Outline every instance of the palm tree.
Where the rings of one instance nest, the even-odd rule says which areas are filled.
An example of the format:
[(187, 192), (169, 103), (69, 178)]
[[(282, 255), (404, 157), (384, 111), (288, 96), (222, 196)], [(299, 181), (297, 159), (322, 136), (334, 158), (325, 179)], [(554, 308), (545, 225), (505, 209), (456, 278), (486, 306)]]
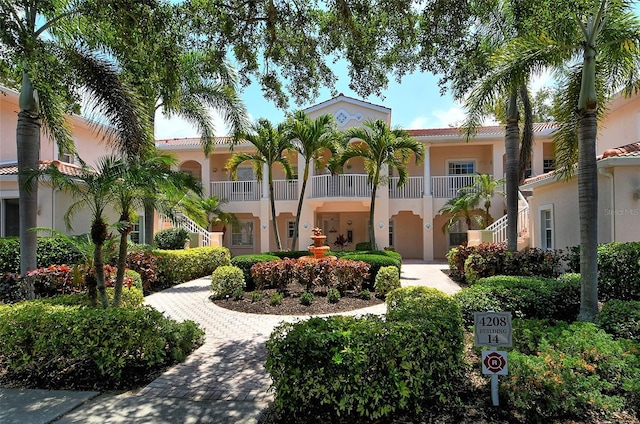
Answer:
[[(213, 111), (217, 112), (225, 121), (235, 139), (249, 126), (248, 113), (238, 94), (238, 80), (236, 72), (214, 47), (193, 47), (193, 34), (185, 30), (191, 17), (181, 5), (166, 3), (159, 7), (149, 10), (147, 18), (153, 25), (137, 26), (138, 31), (133, 33), (126, 27), (119, 27), (116, 32), (94, 31), (96, 42), (108, 43), (123, 69), (123, 77), (134, 87), (144, 103), (148, 118), (153, 126), (157, 114), (161, 113), (168, 117), (179, 117), (192, 124), (200, 136), (200, 142), (206, 158), (215, 147), (215, 130)], [(145, 209), (145, 241), (150, 244), (154, 229), (153, 210), (148, 203)], [(121, 22), (109, 23), (116, 27)], [(109, 16), (103, 16), (103, 20), (109, 20)]]
[(474, 180), (473, 184), (469, 186), (461, 188), (459, 191), (459, 197), (466, 197), (468, 201), (474, 208), (480, 205), (484, 208), (484, 219), (481, 225), (485, 228), (493, 222), (493, 218), (490, 214), (491, 201), (495, 194), (505, 194), (498, 189), (503, 186), (505, 182), (505, 178), (495, 179), (490, 175), (486, 174), (478, 174)]
[[(640, 22), (633, 12), (630, 2), (622, 0), (602, 0), (595, 3), (586, 1), (563, 9), (564, 3), (554, 3), (553, 12), (548, 13), (548, 32), (515, 40), (506, 46), (500, 57), (501, 73), (508, 74), (524, 67), (536, 68), (553, 67), (565, 72), (566, 77), (562, 82), (563, 86), (558, 89), (560, 106), (555, 109), (561, 123), (559, 130), (553, 135), (556, 145), (557, 163), (564, 164), (557, 173), (571, 177), (576, 158), (578, 163), (578, 185), (581, 253), (581, 303), (579, 320), (594, 321), (598, 311), (597, 278), (597, 176), (596, 151), (597, 121), (609, 96), (621, 90), (627, 95), (640, 86), (637, 64), (640, 60)], [(579, 66), (566, 68), (568, 63), (575, 63), (579, 54), (583, 57)]]
[(221, 207), (229, 201), (226, 199), (222, 199), (217, 196), (213, 196), (202, 199), (198, 198), (193, 199), (187, 198), (183, 203), (186, 209), (185, 213), (200, 226), (205, 227), (212, 232), (216, 226), (222, 224), (223, 226), (222, 232), (223, 232), (222, 240), (224, 241), (227, 225), (237, 225), (239, 222), (235, 214), (223, 210)]
[(461, 196), (457, 196), (448, 200), (438, 213), (442, 215), (447, 214), (452, 214), (442, 227), (443, 234), (451, 229), (461, 218), (464, 218), (467, 228), (472, 230), (474, 221), (480, 225), (480, 222), (475, 218), (479, 217), (473, 215), (472, 212), (477, 209), (477, 204), (472, 203), (472, 198), (462, 195)]
[(333, 116), (327, 114), (314, 119), (309, 118), (303, 111), (297, 111), (292, 115), (287, 123), (288, 128), (287, 132), (287, 136), (290, 140), (294, 150), (298, 152), (305, 160), (303, 175), (302, 186), (298, 203), (294, 228), (294, 232), (290, 250), (296, 250), (299, 231), (299, 223), (307, 184), (309, 176), (309, 168), (312, 161), (316, 162), (320, 160), (327, 149), (334, 155), (337, 151), (336, 141), (338, 138), (338, 134)]
[[(54, 164), (50, 164), (46, 169), (36, 172), (31, 172), (27, 179), (30, 184), (40, 176), (48, 177), (44, 182), (70, 194), (75, 201), (69, 207), (64, 217), (67, 228), (72, 229), (72, 218), (78, 213), (88, 209), (91, 214), (91, 240), (94, 245), (93, 258), (94, 272), (93, 277), (87, 275), (87, 284), (90, 304), (96, 306), (98, 297), (103, 308), (108, 308), (108, 299), (106, 294), (104, 270), (103, 247), (108, 235), (108, 223), (104, 213), (108, 207), (113, 204), (116, 198), (116, 187), (122, 177), (126, 164), (122, 159), (111, 156), (100, 159), (95, 168), (81, 161), (81, 167), (77, 175), (71, 176), (61, 172)], [(95, 277), (95, 287), (92, 281)]]
[(374, 225), (375, 207), (376, 194), (378, 186), (382, 181), (381, 176), (381, 170), (383, 166), (393, 167), (398, 173), (398, 187), (402, 187), (408, 181), (408, 172), (407, 165), (413, 153), (415, 157), (415, 163), (420, 164), (424, 157), (424, 146), (409, 135), (404, 129), (391, 129), (384, 120), (366, 120), (361, 127), (351, 127), (345, 133), (345, 139), (353, 141), (341, 154), (338, 162), (343, 166), (350, 158), (361, 157), (364, 161), (365, 171), (367, 172), (369, 181), (372, 187), (368, 227), (369, 231), (369, 239), (372, 249), (376, 249)]
[(121, 296), (126, 264), (128, 245), (128, 237), (133, 227), (132, 219), (137, 215), (137, 211), (151, 202), (154, 207), (159, 209), (166, 215), (171, 216), (177, 207), (175, 199), (183, 196), (185, 191), (194, 192), (197, 196), (202, 194), (201, 184), (191, 175), (181, 172), (172, 171), (169, 167), (177, 165), (177, 159), (173, 156), (166, 154), (157, 154), (155, 155), (146, 155), (141, 158), (131, 158), (125, 161), (121, 169), (121, 173), (112, 189), (114, 193), (114, 205), (120, 215), (117, 227), (120, 237), (116, 280), (114, 288), (114, 297), (112, 305), (116, 308), (120, 306)]
[(37, 182), (29, 178), (30, 170), (38, 169), (41, 125), (50, 137), (56, 141), (61, 152), (73, 153), (71, 132), (65, 116), (82, 96), (88, 100), (89, 109), (111, 124), (107, 126), (96, 125), (96, 129), (103, 131), (110, 141), (129, 154), (135, 154), (152, 141), (148, 126), (137, 110), (135, 97), (120, 81), (115, 67), (98, 56), (94, 50), (88, 50), (76, 39), (82, 38), (84, 26), (78, 22), (80, 17), (91, 17), (92, 2), (66, 0), (53, 2), (32, 1), (28, 2), (6, 1), (0, 5), (0, 48), (3, 52), (3, 58), (0, 62), (0, 75), (5, 85), (17, 88), (20, 92), (17, 128), (20, 238), (21, 242), (21, 272), (36, 268), (36, 233), (29, 229), (36, 227), (37, 215)]
[(291, 144), (286, 135), (286, 127), (282, 124), (275, 127), (266, 119), (259, 119), (257, 123), (253, 125), (253, 132), (244, 134), (243, 138), (250, 142), (257, 150), (252, 153), (239, 152), (233, 154), (224, 167), (229, 171), (231, 179), (237, 179), (237, 172), (239, 165), (245, 162), (252, 162), (254, 173), (260, 182), (264, 177), (263, 172), (263, 165), (267, 170), (267, 178), (269, 190), (269, 196), (271, 209), (272, 223), (277, 249), (281, 250), (282, 248), (277, 225), (277, 218), (275, 206), (273, 179), (273, 166), (278, 163), (285, 172), (287, 180), (292, 177), (292, 170), (290, 162), (285, 153), (292, 148)]

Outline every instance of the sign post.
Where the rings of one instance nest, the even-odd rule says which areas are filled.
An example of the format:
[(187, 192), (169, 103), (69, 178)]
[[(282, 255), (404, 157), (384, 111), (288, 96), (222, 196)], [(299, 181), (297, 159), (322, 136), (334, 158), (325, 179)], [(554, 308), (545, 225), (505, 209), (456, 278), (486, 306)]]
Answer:
[(508, 371), (507, 362), (507, 351), (497, 351), (496, 347), (512, 347), (512, 339), (511, 312), (474, 312), (474, 346), (488, 346), (491, 350), (482, 352), (482, 373), (491, 375), (491, 390), (492, 402), (494, 406), (499, 406), (498, 389), (498, 375), (506, 375)]

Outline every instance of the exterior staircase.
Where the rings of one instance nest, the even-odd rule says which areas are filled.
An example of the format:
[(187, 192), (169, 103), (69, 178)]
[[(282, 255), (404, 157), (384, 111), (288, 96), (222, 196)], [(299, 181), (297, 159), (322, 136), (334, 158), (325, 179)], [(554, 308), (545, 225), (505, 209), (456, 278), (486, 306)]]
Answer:
[[(528, 203), (520, 191), (518, 191), (518, 208), (517, 229), (518, 235), (517, 250), (520, 251), (530, 246), (529, 222), (530, 216), (530, 208)], [(486, 231), (491, 231), (493, 236), (493, 243), (507, 242), (507, 215), (504, 215), (486, 228)]]
[(161, 229), (173, 227), (185, 229), (191, 236), (190, 247), (206, 246), (222, 246), (222, 232), (210, 232), (200, 226), (188, 217), (181, 213), (178, 213), (172, 218), (162, 215), (160, 217), (160, 227)]

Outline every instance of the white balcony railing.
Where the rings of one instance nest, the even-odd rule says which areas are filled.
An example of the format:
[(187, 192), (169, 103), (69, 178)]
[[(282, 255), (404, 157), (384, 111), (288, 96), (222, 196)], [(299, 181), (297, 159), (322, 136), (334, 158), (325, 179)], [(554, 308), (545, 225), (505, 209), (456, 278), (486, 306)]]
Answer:
[(391, 177), (389, 180), (389, 197), (391, 198), (404, 199), (419, 198), (423, 197), (423, 176), (417, 176), (415, 177), (409, 177), (405, 184), (401, 187), (397, 187), (399, 177)]
[(435, 198), (453, 198), (457, 196), (459, 188), (460, 189), (467, 186), (473, 185), (476, 175), (460, 175), (456, 176), (435, 176), (431, 177), (432, 185), (432, 196)]
[(298, 200), (298, 181), (290, 179), (291, 180), (274, 180), (274, 200)]
[(260, 200), (262, 192), (261, 189), (261, 182), (253, 180), (251, 181), (235, 181), (213, 182), (211, 184), (211, 195), (214, 196), (231, 201), (251, 201)]
[(370, 197), (371, 193), (371, 185), (369, 184), (367, 175), (361, 174), (342, 174), (338, 175), (327, 175), (313, 176), (311, 179), (312, 186), (311, 197), (315, 198), (328, 197)]

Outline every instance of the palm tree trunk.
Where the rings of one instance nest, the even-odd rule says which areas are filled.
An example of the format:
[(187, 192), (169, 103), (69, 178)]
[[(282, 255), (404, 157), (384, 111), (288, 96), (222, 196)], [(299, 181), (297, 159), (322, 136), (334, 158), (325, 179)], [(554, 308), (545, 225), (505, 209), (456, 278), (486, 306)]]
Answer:
[(126, 266), (127, 252), (128, 248), (127, 239), (131, 229), (128, 216), (121, 216), (120, 221), (128, 223), (126, 224), (128, 225), (120, 230), (120, 241), (118, 258), (117, 263), (117, 270), (116, 279), (114, 287), (114, 298), (112, 304), (113, 307), (119, 307), (121, 302), (122, 291)]
[(293, 251), (297, 250), (297, 242), (298, 238), (299, 224), (307, 183), (309, 172), (308, 170), (309, 166), (309, 162), (305, 162), (305, 169), (304, 169), (302, 186), (298, 203), (295, 221), (293, 239), (292, 238), (291, 250)]
[(371, 250), (377, 250), (377, 247), (375, 237), (374, 219), (375, 211), (375, 204), (377, 188), (377, 183), (372, 183), (372, 188), (370, 206), (369, 225), (369, 232), (370, 246)]
[(505, 132), (506, 168), (506, 191), (507, 213), (507, 245), (508, 251), (515, 252), (517, 249), (517, 230), (518, 208), (518, 156), (519, 134), (518, 120), (517, 99), (517, 94), (514, 92), (510, 95)]
[[(30, 229), (37, 227), (37, 211), (38, 181), (33, 181), (27, 185), (27, 173), (38, 168), (40, 147), (40, 120), (29, 75), (25, 72), (23, 76), (23, 80), (19, 100), (20, 111), (18, 115), (16, 138), (17, 145), (19, 198), (19, 226), (20, 248), (20, 271), (23, 276), (29, 271), (37, 268), (37, 233)], [(27, 298), (34, 299), (34, 287), (27, 278)]]
[(274, 191), (273, 181), (272, 177), (271, 168), (269, 168), (268, 175), (270, 205), (271, 207), (272, 223), (277, 250), (280, 251), (281, 249), (281, 245), (277, 223), (277, 219), (275, 206)]
[(102, 219), (99, 217), (92, 223), (91, 232), (92, 240), (95, 246), (94, 251), (94, 273), (96, 281), (96, 285), (100, 301), (103, 308), (108, 308), (108, 298), (106, 294), (106, 290), (102, 249), (107, 236), (107, 230), (106, 225)]
[(598, 312), (597, 245), (598, 236), (597, 231), (597, 212), (598, 198), (596, 154), (595, 143), (597, 132), (597, 118), (595, 112), (585, 113), (580, 120), (579, 129), (578, 195), (579, 199), (580, 243), (581, 300), (578, 321), (584, 321), (593, 322)]

